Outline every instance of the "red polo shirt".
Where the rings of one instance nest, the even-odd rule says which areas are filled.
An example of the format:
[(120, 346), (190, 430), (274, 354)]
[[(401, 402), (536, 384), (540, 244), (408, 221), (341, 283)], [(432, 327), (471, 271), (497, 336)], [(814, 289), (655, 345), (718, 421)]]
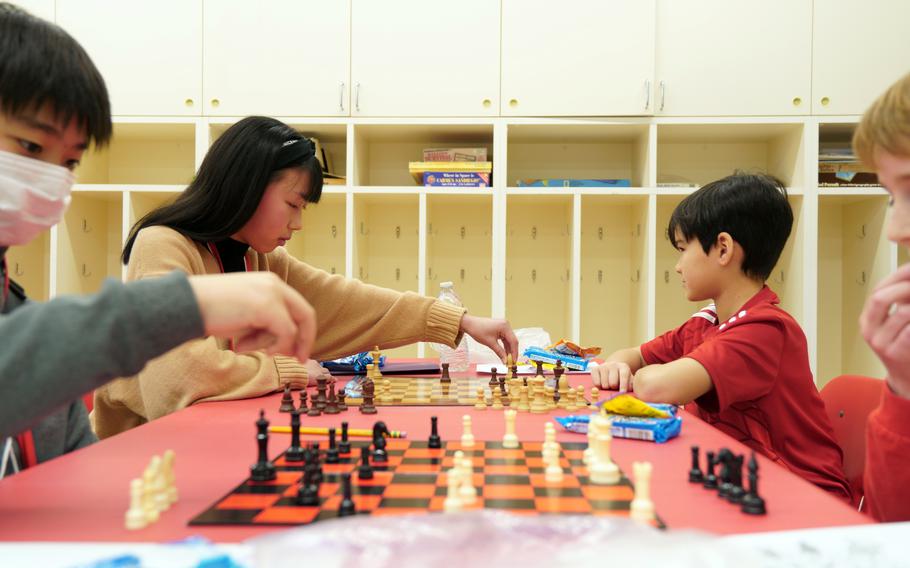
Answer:
[(726, 322), (718, 322), (713, 305), (694, 314), (685, 324), (642, 345), (640, 350), (646, 364), (668, 363), (683, 357), (693, 358), (705, 367), (712, 381), (713, 389), (697, 399), (690, 410), (722, 431), (820, 487), (849, 500), (851, 491), (843, 472), (843, 458), (809, 368), (806, 338), (798, 323), (777, 305), (780, 299), (766, 285)]

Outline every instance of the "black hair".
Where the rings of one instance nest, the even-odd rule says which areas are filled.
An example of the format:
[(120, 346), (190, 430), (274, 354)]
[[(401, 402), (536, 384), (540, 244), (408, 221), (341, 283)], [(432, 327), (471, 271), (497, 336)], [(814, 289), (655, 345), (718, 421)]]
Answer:
[(157, 208), (144, 216), (132, 227), (121, 257), (124, 264), (128, 263), (136, 235), (144, 228), (157, 225), (167, 226), (194, 240), (208, 242), (226, 239), (242, 228), (254, 214), (268, 185), (283, 170), (290, 168), (302, 168), (310, 173), (311, 188), (306, 197), (306, 202), (317, 203), (321, 196), (323, 184), (322, 169), (316, 157), (313, 143), (291, 127), (273, 118), (253, 116), (242, 119), (230, 127), (215, 141), (203, 161), (195, 178), (173, 202)]
[(110, 140), (112, 133), (111, 110), (107, 89), (100, 73), (80, 44), (59, 26), (36, 17), (10, 3), (0, 2), (0, 112), (12, 116), (25, 112), (36, 111), (46, 104), (50, 106), (56, 120), (67, 124), (73, 119), (96, 146), (104, 146)]
[(672, 245), (677, 246), (676, 237), (677, 230), (687, 242), (697, 237), (706, 255), (715, 244), (717, 237), (721, 232), (727, 232), (743, 249), (745, 254), (741, 268), (747, 276), (764, 281), (769, 277), (780, 256), (792, 229), (793, 215), (787, 196), (786, 186), (779, 180), (766, 174), (748, 174), (739, 172), (708, 184), (686, 197), (674, 210), (668, 224), (667, 235)]

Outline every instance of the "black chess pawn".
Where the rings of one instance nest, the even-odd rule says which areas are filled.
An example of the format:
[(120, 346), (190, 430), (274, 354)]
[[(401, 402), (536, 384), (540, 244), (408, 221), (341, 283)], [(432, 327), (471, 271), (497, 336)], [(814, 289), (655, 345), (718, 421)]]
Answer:
[(710, 451), (706, 453), (707, 461), (706, 474), (703, 483), (703, 487), (707, 489), (717, 489), (717, 479), (715, 472), (716, 461), (714, 452)]
[(319, 491), (320, 485), (313, 480), (313, 468), (308, 465), (305, 469), (298, 490), (296, 500), (296, 504), (300, 506), (320, 506)]
[(518, 373), (518, 365), (513, 363), (510, 368), (513, 378), (519, 376)]
[(543, 368), (543, 362), (541, 361), (535, 360), (536, 368), (536, 376), (539, 377), (543, 377), (545, 376)]
[(491, 377), (489, 383), (490, 387), (494, 387), (498, 384), (497, 371), (495, 367), (494, 366), (491, 370)]
[(299, 401), (298, 410), (302, 413), (308, 412), (307, 397), (307, 391), (305, 387), (299, 391)]
[(291, 414), (291, 445), (285, 453), (285, 461), (290, 462), (300, 462), (304, 460), (304, 449), (300, 443), (300, 418), (301, 410), (296, 408)]
[(336, 464), (340, 462), (339, 451), (336, 444), (336, 432), (335, 428), (328, 428), (329, 446), (326, 451), (325, 464)]
[(372, 444), (374, 448), (371, 457), (373, 462), (379, 464), (384, 464), (388, 462), (388, 454), (386, 450), (386, 436), (390, 434), (388, 429), (384, 422), (380, 421), (373, 425)]
[(325, 414), (330, 415), (338, 414), (340, 412), (337, 406), (337, 399), (335, 389), (335, 385), (334, 380), (329, 384), (329, 392), (324, 409), (323, 410)]
[(452, 382), (451, 381), (449, 367), (449, 363), (441, 363), (441, 382), (446, 383)]
[(731, 475), (731, 486), (728, 491), (727, 496), (728, 501), (735, 504), (740, 504), (745, 493), (745, 491), (742, 486), (742, 470), (744, 459), (743, 455), (734, 456), (730, 459)]
[(718, 453), (717, 460), (721, 465), (721, 469), (719, 474), (718, 497), (727, 499), (730, 491), (733, 486), (732, 481), (732, 465), (731, 461), (734, 456), (730, 450), (723, 448)]
[(374, 382), (368, 378), (362, 383), (362, 403), (360, 406), (360, 412), (369, 415), (378, 413), (374, 403)]
[(313, 401), (313, 405), (318, 407), (319, 411), (324, 411), (327, 400), (327, 379), (324, 377), (317, 377), (317, 393)]
[(264, 418), (264, 410), (260, 410), (260, 418), (256, 421), (257, 433), (258, 458), (256, 463), (251, 466), (251, 479), (254, 481), (270, 481), (276, 479), (276, 470), (274, 465), (268, 459), (268, 440), (269, 436), (268, 431), (269, 421)]
[(365, 480), (373, 479), (374, 475), (373, 472), (373, 468), (370, 463), (370, 451), (368, 446), (361, 446), (361, 463), (358, 467), (358, 479)]
[(501, 375), (498, 380), (501, 397), (504, 401), (508, 398), (508, 394), (506, 386), (505, 377)]
[(428, 448), (433, 449), (438, 449), (442, 448), (442, 444), (441, 439), (438, 433), (438, 418), (435, 416), (431, 416), (431, 433), (428, 440)]
[(346, 392), (344, 387), (340, 387), (342, 388), (338, 391), (337, 400), (337, 407), (340, 412), (345, 412), (348, 410), (348, 406), (346, 403)]
[(313, 470), (313, 481), (318, 484), (322, 482), (324, 478), (318, 441), (310, 444), (310, 456), (307, 460), (307, 467), (311, 467)]
[(340, 454), (346, 455), (351, 453), (351, 443), (348, 437), (348, 422), (342, 422), (341, 439), (339, 443), (338, 447)]
[(691, 446), (692, 460), (692, 466), (689, 472), (689, 483), (702, 483), (704, 480), (704, 475), (700, 468), (699, 457), (699, 446)]
[(279, 412), (286, 413), (293, 412), (295, 408), (291, 392), (290, 383), (285, 383), (280, 405)]
[(343, 495), (338, 512), (338, 517), (344, 517), (351, 516), (356, 514), (356, 509), (355, 504), (352, 498), (352, 492), (351, 473), (342, 473), (342, 489)]
[(744, 513), (752, 515), (762, 515), (766, 514), (765, 500), (758, 495), (758, 466), (754, 451), (748, 464), (748, 470), (749, 490), (743, 497), (741, 501), (741, 508)]

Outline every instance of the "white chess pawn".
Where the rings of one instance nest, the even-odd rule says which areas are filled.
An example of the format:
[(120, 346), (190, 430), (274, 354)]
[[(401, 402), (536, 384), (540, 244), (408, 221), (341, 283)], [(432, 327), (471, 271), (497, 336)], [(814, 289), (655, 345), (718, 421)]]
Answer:
[(546, 464), (545, 475), (545, 482), (550, 483), (562, 483), (563, 479), (563, 470), (559, 463), (559, 456), (558, 451), (554, 452), (550, 452), (545, 455), (544, 460)]
[(163, 512), (170, 508), (170, 499), (169, 499), (166, 473), (163, 469), (162, 459), (156, 455), (151, 458), (149, 467), (153, 473), (153, 497), (155, 506), (159, 513)]
[(558, 445), (556, 441), (556, 432), (554, 424), (551, 422), (546, 422), (545, 427), (544, 442), (542, 446), (542, 453), (544, 453), (558, 449)]
[(588, 446), (583, 453), (583, 463), (590, 468), (593, 463), (595, 455), (596, 441), (596, 437), (600, 430), (603, 416), (596, 415), (598, 416), (591, 416), (588, 426), (587, 437)]
[(512, 409), (509, 409), (504, 412), (505, 418), (506, 429), (502, 444), (504, 449), (517, 449), (520, 445), (515, 430), (517, 411)]
[(635, 493), (633, 500), (630, 505), (630, 517), (639, 522), (648, 523), (654, 520), (655, 516), (654, 506), (653, 502), (650, 498), (650, 481), (652, 470), (652, 464), (649, 462), (634, 462), (633, 465)]
[(169, 502), (172, 504), (177, 502), (179, 497), (178, 491), (176, 487), (175, 474), (174, 465), (175, 467), (175, 452), (169, 449), (164, 452), (163, 459), (163, 466), (166, 473), (167, 491)]
[(155, 473), (149, 465), (143, 473), (142, 484), (143, 493), (142, 502), (142, 506), (147, 522), (152, 523), (156, 522), (159, 518), (160, 514), (157, 507), (154, 490), (155, 490)]
[(620, 474), (618, 466), (610, 459), (610, 448), (612, 436), (607, 429), (608, 432), (600, 431), (595, 438), (595, 452), (592, 460), (593, 464), (589, 467), (590, 479), (591, 483), (596, 484), (617, 484), (620, 480)]
[(464, 456), (455, 465), (460, 469), (461, 485), (459, 491), (459, 495), (461, 503), (468, 506), (473, 505), (477, 500), (477, 490), (474, 485), (473, 474), (473, 459), (469, 456)]
[(463, 433), (461, 439), (461, 447), (466, 448), (473, 448), (475, 444), (475, 439), (471, 429), (471, 417), (468, 415), (463, 415)]
[(448, 513), (460, 511), (463, 507), (459, 496), (460, 476), (460, 472), (457, 467), (452, 467), (447, 473), (447, 496), (443, 504), (444, 511)]
[(130, 506), (125, 515), (125, 528), (128, 530), (136, 530), (144, 528), (148, 523), (143, 505), (143, 480), (138, 478), (132, 480), (130, 484)]

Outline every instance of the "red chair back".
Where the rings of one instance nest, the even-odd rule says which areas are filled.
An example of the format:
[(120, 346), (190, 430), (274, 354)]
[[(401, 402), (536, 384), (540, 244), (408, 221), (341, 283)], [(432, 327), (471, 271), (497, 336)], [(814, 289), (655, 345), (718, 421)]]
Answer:
[(856, 505), (858, 505), (863, 494), (863, 474), (865, 462), (866, 436), (866, 425), (869, 414), (879, 405), (884, 381), (877, 378), (854, 375), (842, 375), (833, 379), (822, 388), (820, 394), (825, 404), (828, 416), (833, 427), (835, 438), (844, 453), (844, 468), (847, 479), (853, 490)]

